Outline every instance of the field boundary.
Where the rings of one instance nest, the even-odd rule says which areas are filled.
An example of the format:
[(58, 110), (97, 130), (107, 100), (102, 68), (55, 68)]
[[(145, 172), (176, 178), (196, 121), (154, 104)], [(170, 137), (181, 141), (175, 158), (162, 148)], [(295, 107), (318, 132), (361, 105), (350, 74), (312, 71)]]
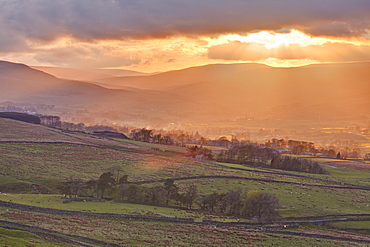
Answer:
[(25, 231), (39, 236), (44, 237), (55, 239), (63, 242), (75, 244), (82, 246), (96, 247), (103, 246), (119, 247), (122, 245), (119, 245), (95, 239), (85, 237), (76, 235), (66, 234), (58, 231), (32, 226), (4, 220), (0, 220), (0, 227), (7, 229), (14, 230)]
[(136, 181), (129, 182), (132, 184), (146, 184), (160, 182), (164, 182), (168, 180), (169, 179), (171, 179), (175, 181), (185, 180), (206, 179), (234, 179), (247, 180), (263, 182), (274, 183), (292, 184), (297, 185), (303, 186), (320, 187), (324, 188), (343, 189), (349, 189), (366, 190), (370, 190), (370, 188), (367, 187), (363, 188), (362, 186), (358, 187), (350, 186), (335, 186), (329, 185), (311, 184), (295, 182), (276, 180), (257, 178), (244, 177), (238, 176), (208, 175), (202, 175), (200, 176), (196, 176), (180, 177), (174, 178), (160, 179), (154, 180)]
[(232, 167), (213, 162), (207, 161), (203, 161), (206, 163), (226, 168), (235, 170), (248, 171), (257, 173), (272, 174), (286, 175), (288, 176), (306, 178), (310, 179), (315, 180), (342, 185), (346, 185), (364, 189), (365, 190), (370, 190), (370, 187), (348, 183), (330, 180), (318, 178), (315, 177), (298, 174), (290, 173), (289, 172), (277, 171), (272, 169), (260, 167), (255, 167), (247, 165), (245, 165), (239, 164), (241, 165), (250, 168), (259, 169), (265, 171), (249, 170), (241, 168), (233, 167)]

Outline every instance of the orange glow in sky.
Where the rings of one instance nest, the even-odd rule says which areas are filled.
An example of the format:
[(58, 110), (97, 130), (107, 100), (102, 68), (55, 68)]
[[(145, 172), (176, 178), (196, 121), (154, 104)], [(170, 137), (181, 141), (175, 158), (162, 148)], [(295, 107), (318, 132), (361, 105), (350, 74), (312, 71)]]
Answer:
[[(283, 33), (263, 31), (243, 35), (237, 34), (227, 34), (214, 37), (200, 36), (194, 38), (179, 36), (164, 39), (122, 40), (108, 40), (80, 41), (71, 37), (61, 37), (49, 43), (39, 43), (29, 41), (29, 46), (35, 49), (27, 53), (20, 54), (16, 53), (5, 56), (0, 59), (23, 62), (34, 65), (39, 65), (82, 68), (120, 68), (148, 72), (164, 71), (217, 63), (237, 63), (254, 62), (280, 67), (291, 67), (324, 62), (337, 62), (330, 59), (330, 50), (325, 49), (328, 60), (321, 56), (318, 58), (312, 55), (324, 45), (330, 46), (341, 45), (350, 49), (361, 47), (365, 50), (370, 50), (370, 42), (357, 40), (333, 39), (321, 37), (312, 37), (298, 30), (293, 30)], [(211, 49), (218, 47), (217, 52), (212, 53)], [(224, 56), (231, 53), (235, 53), (232, 57)], [(224, 49), (224, 53), (220, 54)]]

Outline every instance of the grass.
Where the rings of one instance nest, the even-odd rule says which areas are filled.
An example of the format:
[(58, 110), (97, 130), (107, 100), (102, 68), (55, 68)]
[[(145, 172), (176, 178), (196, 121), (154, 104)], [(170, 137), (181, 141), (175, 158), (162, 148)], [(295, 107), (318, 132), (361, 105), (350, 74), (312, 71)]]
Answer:
[(87, 212), (98, 213), (132, 214), (171, 217), (192, 218), (199, 220), (208, 219), (206, 220), (232, 221), (236, 221), (235, 217), (220, 216), (199, 212), (166, 207), (155, 206), (131, 203), (113, 202), (109, 201), (103, 202), (81, 202), (63, 203), (64, 199), (59, 195), (33, 194), (14, 194), (0, 194), (0, 200), (33, 206), (56, 209)]
[(329, 225), (333, 226), (337, 228), (353, 228), (364, 229), (368, 229), (370, 233), (370, 221), (350, 221), (348, 222), (340, 222), (332, 223)]
[(19, 180), (10, 176), (6, 176), (0, 175), (0, 186), (5, 184), (12, 183), (21, 182), (21, 180)]
[(370, 186), (370, 170), (352, 170), (346, 169), (339, 167), (325, 167), (325, 169), (329, 172), (330, 176), (331, 179), (336, 180), (342, 182), (356, 184), (366, 186)]
[(12, 230), (4, 229), (0, 227), (0, 240), (1, 246), (15, 246), (13, 247), (20, 246), (44, 247), (59, 246), (73, 246), (68, 244), (54, 243), (49, 242), (42, 238), (30, 233), (22, 231), (16, 230)]
[(185, 210), (179, 210), (171, 208), (137, 204), (129, 203), (116, 203), (108, 201), (104, 202), (81, 202), (63, 203), (65, 199), (58, 195), (38, 194), (40, 195), (32, 194), (6, 194), (6, 196), (3, 192), (0, 196), (0, 200), (40, 207), (57, 209), (88, 212), (99, 213), (133, 214), (152, 214), (152, 212), (158, 216), (181, 217), (195, 217), (195, 214), (186, 212)]
[(7, 211), (0, 211), (0, 218), (26, 224), (33, 225), (52, 230), (57, 230), (67, 234), (74, 234), (107, 241), (126, 246), (193, 246), (197, 247), (204, 246), (270, 246), (274, 245), (281, 246), (316, 246), (320, 247), (333, 246), (366, 246), (360, 244), (338, 241), (333, 241), (304, 237), (279, 235), (279, 234), (266, 233), (259, 231), (240, 228), (215, 228), (211, 226), (203, 225), (177, 224), (161, 222), (146, 222), (129, 220), (128, 221), (103, 219), (95, 218), (75, 217), (52, 215), (46, 215), (38, 213), (26, 212), (18, 210), (10, 209)]
[(261, 171), (266, 172), (266, 170), (261, 169), (252, 167), (248, 167), (241, 164), (224, 163), (220, 162), (215, 162), (215, 163), (225, 166), (232, 168), (236, 168), (245, 170), (250, 171)]
[[(62, 144), (32, 143), (0, 143), (1, 158), (0, 163), (0, 187), (14, 183), (37, 184), (47, 188), (56, 193), (58, 185), (69, 177), (81, 178), (85, 180), (98, 177), (110, 167), (119, 165), (129, 177), (129, 181), (152, 180), (176, 177), (210, 175), (240, 176), (312, 184), (325, 184), (316, 180), (269, 173), (257, 173), (262, 169), (245, 167), (241, 165), (220, 163), (230, 168), (194, 161), (164, 150), (184, 152), (185, 148), (124, 140), (116, 141), (76, 132), (63, 133), (56, 130), (24, 123), (0, 121), (0, 140), (35, 141), (66, 141), (71, 142)], [(215, 229), (207, 226), (131, 221), (120, 221), (37, 214), (12, 209), (8, 212), (0, 208), (0, 218), (11, 220), (74, 234), (96, 238), (124, 245), (143, 246), (164, 246), (168, 245), (183, 246), (236, 246), (251, 245), (270, 246), (274, 244), (281, 246), (334, 246), (332, 242), (299, 237), (277, 235), (236, 229)], [(280, 211), (283, 217), (294, 216), (306, 216), (332, 214), (370, 213), (370, 196), (368, 191), (322, 188), (307, 186), (232, 179), (198, 179), (194, 180), (176, 181), (182, 191), (190, 185), (197, 184), (200, 194), (208, 194), (215, 191), (221, 193), (240, 187), (244, 190), (257, 190), (272, 193), (279, 198), (281, 206)], [(234, 220), (229, 218), (170, 208), (126, 203), (96, 202), (85, 202), (63, 203), (60, 195), (18, 194), (1, 193), (0, 199), (30, 205), (69, 210), (106, 213), (165, 215), (172, 217), (189, 217), (197, 219)], [(364, 167), (355, 169), (349, 166), (325, 167), (331, 174), (325, 175), (285, 171), (290, 173), (356, 184), (369, 185), (370, 171)], [(77, 142), (100, 147), (76, 145)], [(355, 246), (345, 242), (337, 242), (346, 246)], [(327, 162), (324, 158), (316, 161)], [(244, 170), (229, 169), (238, 167)], [(338, 161), (343, 165), (347, 162)]]
[(148, 148), (158, 149), (162, 151), (170, 151), (184, 153), (188, 150), (185, 147), (169, 145), (165, 145), (152, 143), (142, 142), (132, 140), (122, 139), (115, 138), (114, 140), (126, 143), (128, 143), (143, 147)]
[[(364, 186), (370, 186), (370, 167), (367, 169), (353, 169), (349, 167), (345, 167), (337, 166), (334, 165), (330, 166), (325, 166), (324, 168), (329, 174), (316, 174), (297, 172), (293, 171), (289, 171), (274, 169), (269, 169), (273, 171), (268, 171), (266, 172), (271, 172), (275, 171), (307, 176), (339, 182), (345, 183), (349, 183)], [(239, 164), (223, 163), (218, 162), (216, 163), (233, 168), (237, 168), (245, 170), (253, 171), (267, 171), (263, 169), (247, 167)], [(347, 161), (340, 160), (337, 162), (345, 162)], [(320, 159), (322, 158), (317, 158)]]
[(370, 207), (366, 206), (370, 203), (370, 195), (368, 191), (324, 188), (312, 187), (296, 185), (267, 183), (254, 181), (227, 179), (203, 179), (201, 180), (177, 181), (180, 188), (185, 188), (193, 184), (198, 185), (198, 190), (203, 194), (207, 194), (213, 192), (224, 193), (231, 189), (241, 188), (243, 190), (257, 190), (271, 193), (278, 197), (282, 207), (279, 211), (283, 217), (298, 216), (324, 215), (331, 214), (370, 213)]

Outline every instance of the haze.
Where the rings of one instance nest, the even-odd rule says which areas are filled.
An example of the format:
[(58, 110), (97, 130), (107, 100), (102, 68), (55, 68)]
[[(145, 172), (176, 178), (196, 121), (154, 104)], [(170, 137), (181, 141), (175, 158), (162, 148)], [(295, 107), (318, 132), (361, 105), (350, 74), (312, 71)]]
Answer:
[[(366, 127), (370, 119), (370, 15), (370, 2), (366, 0), (350, 1), (239, 1), (99, 1), (15, 1), (0, 1), (0, 59), (7, 62), (1, 63), (1, 84), (0, 101), (3, 107), (12, 103), (25, 110), (28, 106), (43, 105), (54, 105), (53, 111), (41, 113), (61, 116), (66, 121), (94, 124), (100, 123), (171, 129), (176, 128), (208, 131), (210, 136), (215, 136), (225, 127), (228, 135), (236, 131), (263, 128), (282, 129), (342, 128), (353, 126)], [(239, 122), (248, 118), (248, 122)]]

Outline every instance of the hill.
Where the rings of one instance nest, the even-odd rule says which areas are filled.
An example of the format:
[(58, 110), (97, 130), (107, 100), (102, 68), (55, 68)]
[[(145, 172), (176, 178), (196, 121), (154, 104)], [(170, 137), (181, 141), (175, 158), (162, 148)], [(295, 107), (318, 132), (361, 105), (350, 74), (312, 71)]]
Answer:
[[(105, 88), (91, 83), (60, 79), (39, 70), (33, 69), (26, 65), (7, 62), (0, 62), (0, 86), (2, 89), (0, 92), (0, 102), (9, 101), (26, 105), (43, 104), (55, 105), (60, 114), (72, 115), (79, 109), (87, 109), (100, 112), (105, 111), (119, 111), (119, 114), (128, 113), (142, 114), (142, 113), (152, 109), (156, 109), (162, 111), (172, 105), (178, 105), (181, 101), (181, 97), (166, 92), (162, 92), (137, 90), (114, 90)], [(168, 100), (172, 103), (168, 105)]]
[(134, 71), (119, 69), (88, 69), (86, 70), (80, 69), (64, 68), (58, 67), (36, 66), (32, 66), (31, 68), (45, 72), (54, 76), (61, 79), (71, 80), (84, 81), (96, 81), (100, 79), (104, 79), (114, 77), (120, 76), (118, 77), (131, 76), (143, 76), (148, 74), (145, 73)]
[(185, 109), (186, 114), (194, 113), (192, 117), (203, 116), (207, 119), (211, 118), (246, 115), (252, 115), (263, 118), (278, 119), (334, 119), (351, 118), (370, 114), (370, 63), (345, 63), (341, 64), (333, 64), (313, 65), (295, 68), (275, 68), (257, 64), (210, 65), (185, 69), (177, 71), (172, 71), (145, 77), (131, 77), (106, 79), (100, 81), (117, 88), (130, 86), (138, 88), (170, 92), (186, 97), (186, 102), (194, 102), (203, 106), (196, 109)]
[(8, 100), (16, 102), (53, 104), (60, 108), (59, 113), (69, 116), (74, 113), (76, 109), (88, 109), (92, 113), (92, 118), (107, 118), (113, 121), (124, 121), (125, 119), (146, 125), (151, 124), (166, 126), (170, 123), (187, 123), (191, 122), (210, 123), (227, 119), (232, 120), (238, 117), (251, 116), (256, 119), (285, 120), (331, 121), (354, 120), (365, 117), (370, 115), (370, 63), (352, 63), (316, 65), (294, 68), (274, 68), (258, 64), (209, 65), (162, 73), (154, 75), (133, 77), (131, 76), (100, 80), (96, 83), (117, 89), (110, 89), (90, 83), (77, 81), (63, 80), (24, 65), (14, 64), (3, 62), (0, 77), (0, 102)]
[[(0, 191), (0, 217), (2, 227), (22, 231), (29, 231), (42, 237), (47, 237), (47, 241), (67, 241), (71, 239), (84, 243), (107, 246), (124, 245), (159, 246), (171, 244), (203, 246), (205, 242), (209, 245), (238, 246), (249, 244), (268, 246), (274, 243), (284, 246), (297, 245), (334, 246), (340, 243), (346, 246), (365, 246), (370, 243), (370, 238), (365, 234), (358, 234), (360, 230), (369, 231), (368, 219), (370, 212), (367, 206), (369, 193), (368, 169), (364, 168), (357, 170), (350, 167), (340, 168), (331, 162), (330, 174), (324, 175), (293, 172), (287, 173), (272, 169), (268, 170), (240, 165), (209, 162), (199, 162), (177, 153), (162, 151), (166, 146), (125, 140), (117, 141), (83, 133), (60, 130), (13, 120), (0, 118)], [(108, 171), (119, 171), (121, 175), (128, 175), (128, 182), (105, 194), (112, 196), (120, 195), (130, 188), (136, 188), (134, 195), (141, 195), (148, 190), (151, 199), (163, 194), (163, 187), (168, 178), (172, 178), (182, 194), (191, 186), (197, 186), (197, 202), (191, 210), (172, 203), (169, 207), (165, 205), (147, 205), (114, 200), (98, 201), (83, 195), (72, 200), (61, 196), (61, 187), (72, 182), (82, 183), (91, 179), (98, 179), (101, 174)], [(238, 188), (244, 191), (266, 191), (276, 196), (281, 204), (278, 210), (283, 217), (274, 223), (257, 223), (247, 217), (235, 217), (218, 213), (199, 210), (207, 195), (221, 195)], [(18, 232), (7, 231), (6, 236), (13, 234), (18, 237), (11, 241), (0, 234), (0, 240), (10, 244), (21, 244), (25, 241)], [(93, 194), (94, 187), (87, 189)], [(347, 228), (352, 228), (351, 233)]]
[[(77, 244), (107, 246), (136, 245), (144, 246), (183, 245), (203, 246), (205, 242), (211, 246), (256, 244), (267, 247), (276, 242), (283, 246), (301, 245), (330, 246), (337, 246), (339, 242), (345, 246), (365, 246), (370, 243), (370, 238), (359, 231), (369, 231), (368, 219), (370, 211), (368, 206), (368, 169), (363, 167), (357, 170), (349, 165), (344, 168), (333, 168), (336, 164), (331, 163), (330, 174), (304, 174), (296, 172), (283, 173), (277, 170), (266, 170), (240, 165), (209, 162), (199, 162), (185, 157), (181, 154), (166, 151), (170, 146), (98, 137), (94, 135), (51, 128), (13, 120), (0, 118), (0, 208), (1, 227), (12, 231), (0, 231), (0, 235), (4, 234), (0, 241), (13, 245), (23, 245), (30, 239), (39, 243), (59, 241)], [(117, 175), (128, 175), (128, 181), (106, 191), (106, 195), (114, 197), (133, 190), (133, 195), (159, 199), (163, 197), (163, 184), (172, 178), (180, 193), (184, 193), (192, 186), (196, 186), (196, 202), (193, 209), (180, 207), (172, 202), (170, 207), (162, 204), (149, 205), (106, 198), (103, 202), (85, 194), (73, 199), (61, 196), (64, 186), (70, 184), (74, 186), (99, 179), (101, 174), (110, 171)], [(283, 217), (274, 223), (257, 223), (247, 217), (236, 217), (200, 209), (207, 195), (222, 195), (238, 188), (242, 191), (267, 191), (278, 198), (280, 203), (278, 210)], [(34, 235), (22, 234), (18, 231), (27, 231), (42, 237), (37, 239)], [(94, 187), (86, 187), (86, 192), (93, 193)], [(352, 228), (351, 233), (347, 228)]]
[(71, 106), (86, 103), (86, 97), (98, 99), (109, 95), (109, 90), (95, 85), (86, 83), (64, 80), (59, 79), (49, 74), (33, 69), (28, 66), (22, 64), (18, 64), (1, 61), (0, 64), (0, 86), (2, 89), (0, 92), (0, 97), (1, 101), (10, 101), (34, 104), (40, 103), (53, 104), (62, 104), (65, 106)]

